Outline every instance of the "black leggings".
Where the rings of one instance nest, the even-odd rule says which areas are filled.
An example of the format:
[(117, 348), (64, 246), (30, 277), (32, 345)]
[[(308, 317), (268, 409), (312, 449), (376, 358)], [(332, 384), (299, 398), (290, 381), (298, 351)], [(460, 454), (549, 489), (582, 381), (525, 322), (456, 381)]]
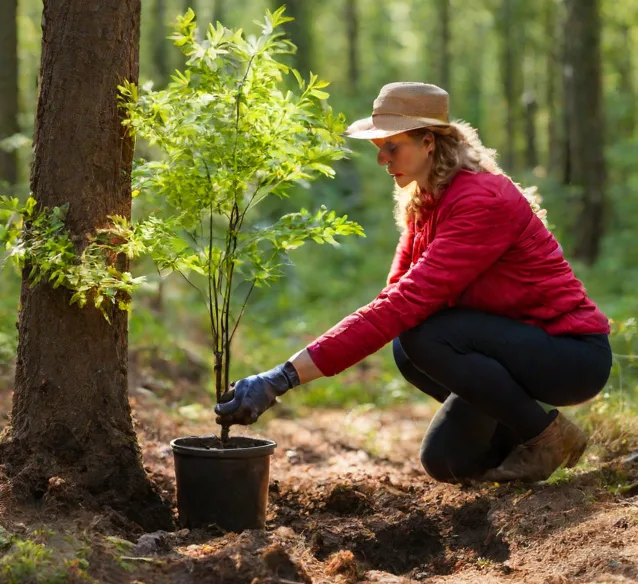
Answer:
[(421, 448), (421, 461), (427, 473), (438, 481), (454, 482), (458, 479), (477, 477), (486, 470), (498, 466), (515, 446), (540, 434), (556, 416), (555, 412), (548, 413), (537, 401), (554, 406), (564, 406), (582, 403), (599, 393), (608, 379), (612, 363), (612, 354), (607, 335), (550, 336), (541, 328), (489, 313), (459, 308), (447, 308), (433, 315), (419, 325), (401, 334), (393, 343), (395, 361), (402, 375), (412, 384), (443, 404), (434, 417), (425, 435)]

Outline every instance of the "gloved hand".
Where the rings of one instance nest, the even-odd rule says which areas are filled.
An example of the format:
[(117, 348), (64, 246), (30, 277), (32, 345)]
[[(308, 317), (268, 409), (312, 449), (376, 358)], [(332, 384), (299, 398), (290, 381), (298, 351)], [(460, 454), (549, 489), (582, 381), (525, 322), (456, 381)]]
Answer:
[(282, 395), (292, 388), (300, 384), (298, 373), (292, 364), (288, 361), (264, 373), (247, 377), (231, 385), (232, 389), (223, 395), (221, 403), (216, 404), (215, 411), (218, 415), (217, 423), (227, 427), (233, 424), (248, 425), (254, 423), (259, 417), (264, 412), (276, 402), (276, 398)]

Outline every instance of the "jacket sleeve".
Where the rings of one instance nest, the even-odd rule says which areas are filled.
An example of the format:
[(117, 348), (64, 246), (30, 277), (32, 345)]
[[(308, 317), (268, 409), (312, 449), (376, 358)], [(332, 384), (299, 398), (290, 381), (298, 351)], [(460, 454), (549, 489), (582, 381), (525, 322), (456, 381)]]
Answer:
[(331, 376), (341, 372), (379, 349), (403, 332), (415, 326), (459, 297), (465, 288), (496, 261), (511, 245), (520, 231), (514, 214), (515, 199), (505, 199), (497, 193), (484, 193), (461, 198), (452, 204), (437, 225), (437, 234), (428, 249), (408, 271), (394, 284), (385, 288), (374, 300), (347, 317), (309, 345), (307, 349), (313, 361), (324, 375)]
[(387, 280), (387, 286), (396, 282), (407, 272), (410, 267), (412, 259), (412, 251), (414, 239), (414, 229), (412, 223), (402, 234), (399, 240), (391, 266)]

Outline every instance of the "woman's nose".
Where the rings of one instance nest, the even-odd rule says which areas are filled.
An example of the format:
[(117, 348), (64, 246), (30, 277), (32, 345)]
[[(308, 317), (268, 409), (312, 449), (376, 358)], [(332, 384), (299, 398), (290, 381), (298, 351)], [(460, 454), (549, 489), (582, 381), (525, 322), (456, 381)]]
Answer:
[(386, 151), (382, 148), (378, 151), (377, 157), (377, 161), (379, 165), (384, 166), (388, 163), (389, 159), (389, 157)]

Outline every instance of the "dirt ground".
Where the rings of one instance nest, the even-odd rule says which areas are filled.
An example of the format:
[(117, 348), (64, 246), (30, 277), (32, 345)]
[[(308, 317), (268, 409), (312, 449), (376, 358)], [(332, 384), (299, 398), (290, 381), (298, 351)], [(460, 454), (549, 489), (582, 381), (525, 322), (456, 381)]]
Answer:
[[(235, 434), (269, 437), (278, 443), (272, 465), (266, 530), (224, 534), (216, 529), (144, 534), (113, 512), (94, 513), (45, 503), (39, 508), (18, 506), (7, 492), (0, 492), (0, 522), (9, 534), (42, 542), (63, 555), (69, 546), (89, 562), (86, 571), (94, 582), (120, 584), (171, 584), (406, 583), (528, 583), (533, 584), (638, 582), (638, 463), (623, 458), (603, 462), (590, 450), (584, 464), (548, 483), (533, 485), (488, 485), (478, 488), (439, 484), (426, 477), (417, 459), (421, 437), (434, 410), (424, 404), (382, 410), (361, 407), (348, 412), (319, 410), (304, 418), (273, 417), (265, 423)], [(165, 495), (175, 505), (175, 489), (172, 454), (167, 442), (178, 436), (210, 433), (216, 429), (213, 415), (205, 409), (187, 408), (179, 414), (148, 390), (133, 391), (132, 402), (146, 467)], [(87, 582), (78, 564), (78, 577), (70, 567), (68, 582)], [(0, 561), (0, 582), (24, 582), (7, 577)]]

